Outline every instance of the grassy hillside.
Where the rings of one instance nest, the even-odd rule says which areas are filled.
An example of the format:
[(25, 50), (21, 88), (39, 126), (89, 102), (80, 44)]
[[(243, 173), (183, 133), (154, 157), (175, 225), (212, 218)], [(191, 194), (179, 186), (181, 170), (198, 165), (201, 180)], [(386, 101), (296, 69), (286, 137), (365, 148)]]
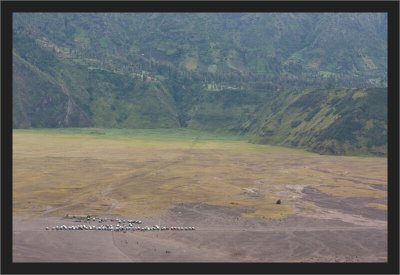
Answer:
[[(14, 110), (14, 127), (67, 127), (88, 126), (111, 127), (142, 128), (167, 127), (178, 127), (177, 111), (172, 97), (169, 93), (161, 84), (144, 81), (136, 81), (128, 76), (101, 69), (82, 67), (59, 58), (52, 53), (41, 48), (31, 40), (23, 39), (23, 49), (13, 51), (13, 58), (14, 94), (13, 98)], [(20, 39), (16, 36), (16, 40)]]
[(252, 131), (256, 134), (253, 141), (303, 147), (320, 153), (337, 154), (361, 154), (367, 152), (377, 155), (385, 155), (387, 148), (387, 94), (386, 89), (372, 89), (324, 90), (315, 90), (301, 93), (292, 100), (287, 100), (277, 112), (267, 114), (261, 118), (262, 123)]
[(384, 14), (235, 14), (119, 14), (56, 14), (15, 14), (13, 40), (13, 128), (103, 127), (108, 128), (184, 128), (238, 134), (256, 142), (302, 147), (316, 152), (332, 154), (363, 154), (386, 155), (386, 133), (386, 27)]
[(332, 14), (278, 13), (185, 13), (181, 14), (159, 13), (116, 14), (94, 13), (63, 13), (44, 14), (33, 13), (29, 14), (15, 14), (14, 32), (33, 39), (43, 47), (54, 50), (57, 54), (66, 58), (75, 58), (82, 62), (94, 62), (106, 64), (123, 62), (126, 66), (133, 61), (169, 64), (175, 68), (186, 71), (223, 75), (236, 73), (242, 75), (253, 73), (264, 75), (289, 75), (302, 78), (313, 75), (337, 75), (344, 78), (347, 73), (363, 75), (385, 75), (386, 65), (386, 18), (384, 14), (367, 14), (338, 13)]

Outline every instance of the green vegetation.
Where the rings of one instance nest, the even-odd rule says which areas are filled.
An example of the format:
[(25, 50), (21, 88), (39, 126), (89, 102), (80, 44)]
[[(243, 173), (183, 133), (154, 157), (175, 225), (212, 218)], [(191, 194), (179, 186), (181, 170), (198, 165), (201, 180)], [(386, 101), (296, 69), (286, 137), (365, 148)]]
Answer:
[(28, 128), (92, 127), (126, 129), (170, 129), (183, 128), (236, 135), (252, 142), (257, 142), (299, 147), (326, 154), (386, 155), (387, 93), (383, 85), (386, 80), (386, 17), (382, 14), (206, 14), (77, 14), (73, 13), (41, 14), (18, 13), (14, 15), (13, 52), (13, 128)]
[(117, 129), (95, 128), (39, 128), (35, 129), (15, 129), (14, 133), (43, 135), (60, 136), (58, 135), (66, 136), (83, 135), (91, 138), (95, 138), (97, 137), (102, 139), (107, 138), (122, 138), (146, 140), (171, 141), (205, 141), (210, 140), (227, 142), (234, 141), (246, 141), (245, 137), (240, 136), (227, 133), (219, 133), (187, 129), (183, 128), (165, 129)]
[[(385, 89), (349, 89), (343, 90), (336, 90), (314, 91), (304, 92), (298, 97), (288, 94), (285, 101), (278, 112), (270, 112), (259, 118), (264, 122), (261, 126), (257, 125), (249, 131), (254, 134), (251, 140), (255, 142), (270, 143), (291, 146), (303, 147), (312, 151), (328, 154), (349, 154), (362, 155), (367, 154), (386, 155), (387, 145), (387, 120), (386, 116), (387, 110), (386, 100), (387, 94)], [(363, 93), (362, 97), (354, 96)], [(296, 99), (291, 100), (292, 96)]]

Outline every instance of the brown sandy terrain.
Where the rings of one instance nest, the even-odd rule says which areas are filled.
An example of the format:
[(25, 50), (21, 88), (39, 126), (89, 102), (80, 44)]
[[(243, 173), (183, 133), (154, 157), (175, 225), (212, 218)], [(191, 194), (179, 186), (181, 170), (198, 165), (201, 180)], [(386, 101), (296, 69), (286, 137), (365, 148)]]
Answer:
[(387, 254), (386, 231), (385, 215), (380, 216), (375, 224), (368, 218), (369, 214), (362, 213), (358, 219), (365, 219), (368, 225), (359, 225), (356, 218), (356, 223), (345, 222), (340, 220), (294, 216), (277, 219), (243, 218), (235, 208), (223, 207), (204, 204), (182, 204), (157, 217), (142, 217), (143, 225), (152, 225), (179, 226), (192, 225), (196, 227), (196, 231), (154, 231), (144, 232), (72, 231), (47, 231), (44, 227), (64, 224), (68, 226), (76, 224), (73, 220), (58, 218), (41, 218), (15, 219), (14, 224), (14, 242), (13, 257), (16, 262), (183, 262), (380, 262), (386, 261)]
[[(13, 146), (13, 260), (19, 262), (288, 262), (385, 262), (387, 258), (387, 160), (383, 158), (327, 156), (286, 148), (250, 144), (244, 141), (194, 138), (155, 138), (150, 135), (141, 137), (78, 135), (41, 131), (15, 131)], [(75, 231), (44, 230), (46, 226), (77, 225), (73, 220), (60, 218), (67, 214), (85, 214), (103, 217), (123, 217), (142, 220), (144, 225), (195, 226), (196, 231), (151, 231), (147, 232)], [(283, 204), (275, 204), (278, 198)]]

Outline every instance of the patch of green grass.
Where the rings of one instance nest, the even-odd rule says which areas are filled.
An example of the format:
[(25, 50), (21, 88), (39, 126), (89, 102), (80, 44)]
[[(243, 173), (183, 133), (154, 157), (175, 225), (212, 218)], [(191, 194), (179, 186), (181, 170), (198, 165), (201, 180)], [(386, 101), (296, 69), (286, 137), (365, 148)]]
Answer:
[(101, 138), (132, 138), (156, 140), (163, 140), (168, 141), (175, 140), (179, 141), (184, 140), (193, 140), (195, 139), (202, 140), (227, 141), (225, 142), (234, 141), (242, 141), (246, 142), (246, 138), (243, 136), (226, 133), (218, 133), (196, 130), (183, 128), (171, 129), (117, 129), (95, 128), (43, 128), (41, 129), (14, 129), (13, 133), (21, 133), (55, 135), (85, 135)]

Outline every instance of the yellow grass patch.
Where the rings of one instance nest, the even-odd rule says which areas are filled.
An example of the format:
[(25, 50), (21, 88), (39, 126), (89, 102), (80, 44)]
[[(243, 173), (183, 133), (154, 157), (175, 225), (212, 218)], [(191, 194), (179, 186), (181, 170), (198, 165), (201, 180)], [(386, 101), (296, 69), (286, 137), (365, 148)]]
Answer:
[(374, 203), (368, 203), (364, 205), (367, 207), (374, 208), (383, 210), (387, 210), (387, 206), (386, 204)]
[(319, 190), (324, 193), (325, 193), (336, 196), (347, 197), (366, 197), (379, 198), (383, 198), (387, 196), (387, 192), (373, 189), (374, 188), (362, 187), (357, 187), (349, 185), (347, 185), (341, 186), (339, 185), (332, 188), (332, 186), (321, 186), (317, 188)]
[[(199, 202), (242, 209), (242, 216), (274, 218), (292, 214), (294, 208), (291, 203), (303, 204), (301, 201), (286, 200), (281, 193), (281, 186), (293, 185), (312, 186), (326, 193), (339, 196), (358, 196), (385, 197), (386, 192), (371, 188), (367, 184), (386, 181), (386, 160), (379, 158), (323, 156), (295, 149), (252, 144), (239, 140), (197, 139), (193, 138), (165, 139), (152, 139), (139, 136), (119, 135), (112, 136), (59, 133), (53, 133), (42, 131), (24, 131), (16, 130), (13, 135), (13, 215), (22, 216), (79, 214), (113, 214), (135, 216), (142, 216), (159, 214), (181, 203)], [(274, 203), (280, 198), (285, 202), (279, 206)]]
[(367, 95), (367, 92), (365, 91), (358, 91), (354, 93), (352, 97), (352, 99), (355, 99), (353, 100), (360, 98), (361, 98)]

